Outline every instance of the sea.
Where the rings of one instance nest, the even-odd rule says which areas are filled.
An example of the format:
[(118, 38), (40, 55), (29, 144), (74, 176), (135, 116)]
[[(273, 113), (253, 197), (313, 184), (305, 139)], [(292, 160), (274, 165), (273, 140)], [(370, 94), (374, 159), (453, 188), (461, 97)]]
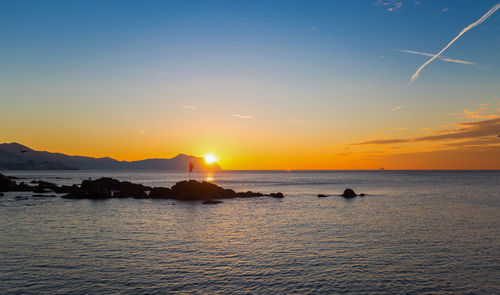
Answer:
[[(386, 171), (224, 171), (213, 173), (192, 173), (191, 179), (211, 181), (218, 185), (238, 191), (281, 192), (286, 196), (282, 199), (269, 198), (227, 199), (221, 204), (205, 205), (200, 202), (140, 199), (72, 200), (55, 197), (34, 197), (28, 192), (9, 192), (0, 198), (0, 294), (500, 294), (500, 171)], [(109, 177), (152, 186), (170, 186), (189, 177), (185, 172), (130, 171), (0, 171), (4, 174), (24, 178), (18, 181), (43, 180), (59, 184), (79, 184), (82, 180)], [(339, 196), (347, 187), (367, 196), (347, 200)], [(327, 198), (318, 198), (317, 194), (327, 194)]]

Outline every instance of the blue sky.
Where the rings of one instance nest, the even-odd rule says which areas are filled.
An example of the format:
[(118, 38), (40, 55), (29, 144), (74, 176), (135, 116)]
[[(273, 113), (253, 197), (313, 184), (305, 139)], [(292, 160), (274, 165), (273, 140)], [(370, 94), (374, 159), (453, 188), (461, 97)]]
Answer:
[[(316, 145), (326, 133), (331, 137), (325, 144), (324, 153), (339, 144), (363, 139), (378, 129), (408, 128), (408, 136), (416, 136), (419, 128), (435, 128), (461, 119), (449, 115), (485, 103), (496, 103), (500, 90), (500, 11), (494, 14), (482, 24), (466, 33), (443, 54), (447, 57), (477, 63), (470, 65), (436, 60), (423, 70), (419, 79), (408, 86), (411, 74), (430, 57), (397, 51), (397, 49), (435, 54), (464, 28), (479, 18), (498, 2), (489, 0), (463, 1), (374, 1), (346, 0), (342, 1), (1, 1), (0, 6), (0, 34), (2, 41), (0, 52), (0, 98), (3, 106), (0, 112), (5, 140), (22, 141), (50, 149), (79, 150), (60, 138), (72, 132), (92, 133), (121, 132), (123, 137), (154, 132), (149, 144), (154, 145), (154, 138), (166, 137), (173, 131), (168, 126), (189, 124), (184, 133), (189, 136), (194, 128), (219, 130), (228, 124), (254, 124), (240, 126), (250, 134), (259, 134), (270, 125), (279, 126), (294, 122), (301, 122), (291, 131), (277, 126), (276, 134), (286, 134), (285, 142), (302, 136)], [(109, 154), (110, 143), (94, 149), (91, 154)], [(32, 135), (43, 131), (48, 134), (47, 140)], [(267, 140), (272, 137), (261, 136), (255, 136), (254, 140)], [(196, 120), (184, 121), (186, 116), (195, 116)], [(143, 136), (135, 139), (139, 148)], [(210, 148), (217, 148), (216, 143), (207, 143)], [(128, 157), (123, 151), (115, 157)]]

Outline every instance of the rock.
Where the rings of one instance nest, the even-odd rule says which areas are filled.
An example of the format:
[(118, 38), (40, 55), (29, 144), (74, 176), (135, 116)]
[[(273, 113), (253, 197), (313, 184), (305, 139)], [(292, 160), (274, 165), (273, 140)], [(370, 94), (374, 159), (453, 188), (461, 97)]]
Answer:
[(32, 192), (37, 193), (46, 193), (51, 191), (49, 190), (48, 190), (42, 187), (34, 187), (32, 190)]
[(148, 198), (148, 196), (144, 190), (136, 189), (129, 190), (125, 189), (123, 190), (122, 190), (115, 192), (112, 193), (112, 197), (117, 198), (126, 198), (130, 197), (138, 199), (143, 199)]
[(0, 193), (0, 197), (3, 196), (5, 195), (1, 192)]
[(316, 195), (320, 198), (329, 197), (327, 195), (321, 194)]
[(362, 193), (358, 196), (364, 197), (365, 195), (366, 194)]
[(188, 181), (182, 181), (177, 183), (170, 189), (171, 193), (171, 198), (175, 199), (184, 200), (206, 200), (211, 199), (232, 198), (236, 197), (236, 193), (232, 190), (228, 190), (206, 181), (200, 182), (193, 180)]
[(13, 191), (15, 191), (17, 187), (17, 185), (15, 181), (13, 181), (8, 177), (2, 174), (0, 174), (0, 192)]
[(59, 188), (56, 184), (40, 180), (36, 181), (35, 180), (30, 182), (33, 184), (37, 184), (37, 189), (39, 190), (43, 189), (47, 190), (54, 191), (58, 190)]
[(166, 199), (170, 198), (171, 194), (171, 192), (170, 188), (160, 187), (155, 187), (154, 189), (153, 187), (149, 193), (149, 198), (160, 199)]
[(248, 191), (246, 192), (240, 192), (236, 193), (236, 196), (240, 198), (246, 198), (259, 197), (264, 196), (264, 194), (256, 192)]
[(280, 192), (276, 193), (272, 193), (268, 195), (271, 196), (273, 198), (284, 198), (284, 195)]
[(37, 194), (33, 194), (32, 197), (43, 198), (53, 198), (57, 196), (55, 195), (47, 195)]
[[(167, 199), (175, 199), (185, 201), (201, 200), (212, 201), (216, 199), (234, 198), (238, 197), (243, 198), (264, 196), (264, 194), (250, 191), (237, 193), (231, 189), (225, 189), (213, 183), (203, 181), (199, 182), (194, 180), (186, 181), (180, 181), (170, 188), (161, 187), (151, 188), (140, 184), (136, 184), (126, 181), (121, 181), (110, 178), (102, 178), (95, 180), (83, 180), (80, 186), (75, 185), (58, 187), (54, 188), (54, 192), (67, 192), (62, 198), (75, 199), (79, 199), (83, 198), (92, 199), (121, 198), (125, 198), (129, 197), (138, 198)], [(275, 198), (282, 198), (285, 196), (281, 193), (273, 193), (268, 196)]]
[(54, 190), (55, 193), (68, 193), (78, 188), (78, 186), (74, 185), (70, 186), (66, 185), (62, 185), (61, 187), (56, 187)]
[(341, 196), (345, 198), (353, 198), (357, 196), (355, 192), (352, 189), (348, 188), (346, 189), (345, 189), (343, 194)]
[(96, 180), (84, 180), (80, 186), (80, 187), (75, 186), (71, 187), (69, 193), (62, 197), (67, 198), (77, 198), (104, 199), (113, 197), (118, 198), (125, 198), (129, 197), (142, 198), (147, 198), (145, 191), (151, 189), (148, 187), (140, 184), (136, 184), (126, 181), (121, 181), (110, 178), (104, 177)]
[(222, 201), (214, 200), (209, 200), (211, 199), (207, 200), (201, 203), (204, 204), (216, 204), (223, 203)]

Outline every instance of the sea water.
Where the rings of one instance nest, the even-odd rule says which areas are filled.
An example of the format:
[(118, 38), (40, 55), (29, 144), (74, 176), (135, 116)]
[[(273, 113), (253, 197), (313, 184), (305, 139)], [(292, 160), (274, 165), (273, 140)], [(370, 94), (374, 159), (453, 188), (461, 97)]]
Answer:
[[(285, 199), (268, 198), (229, 199), (218, 205), (204, 205), (199, 202), (139, 199), (79, 200), (31, 197), (32, 193), (10, 192), (0, 198), (0, 294), (30, 294), (39, 293), (62, 294), (144, 294), (159, 293), (204, 294), (219, 293), (242, 294), (326, 294), (349, 293), (359, 294), (400, 293), (415, 294), (443, 292), (448, 293), (500, 294), (500, 171), (345, 171), (271, 172), (225, 171), (211, 174), (193, 173), (191, 178), (206, 180), (237, 191), (284, 192)], [(20, 181), (43, 180), (61, 184), (71, 184), (104, 176), (152, 186), (169, 186), (188, 177), (187, 173), (144, 171), (115, 172), (91, 171), (2, 171), (7, 175), (22, 177)], [(338, 196), (348, 187), (367, 196), (347, 199)], [(320, 193), (331, 197), (317, 198)]]

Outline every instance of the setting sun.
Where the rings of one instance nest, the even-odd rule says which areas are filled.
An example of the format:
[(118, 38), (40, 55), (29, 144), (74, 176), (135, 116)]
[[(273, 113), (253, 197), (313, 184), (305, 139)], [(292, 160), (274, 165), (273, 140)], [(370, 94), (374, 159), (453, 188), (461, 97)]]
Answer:
[(206, 163), (211, 164), (216, 162), (217, 160), (216, 156), (212, 154), (206, 154), (204, 157)]

